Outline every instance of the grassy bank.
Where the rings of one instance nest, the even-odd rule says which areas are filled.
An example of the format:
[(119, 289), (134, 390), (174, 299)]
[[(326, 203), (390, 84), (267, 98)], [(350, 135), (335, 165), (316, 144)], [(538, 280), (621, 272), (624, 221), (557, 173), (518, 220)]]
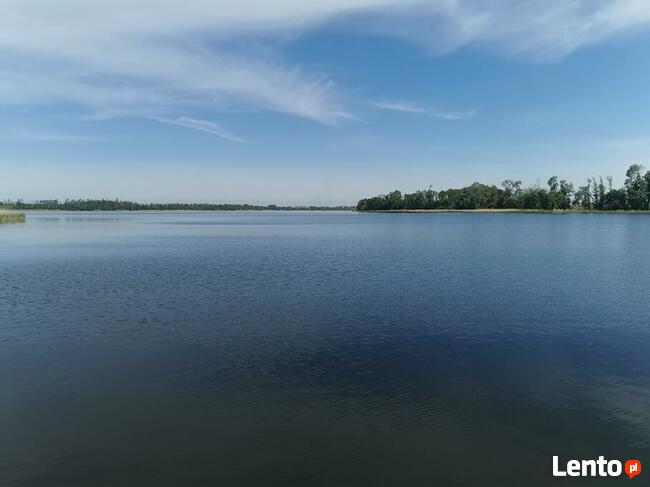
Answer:
[(0, 224), (9, 223), (25, 223), (26, 217), (24, 213), (20, 213), (9, 211), (4, 209), (0, 209)]

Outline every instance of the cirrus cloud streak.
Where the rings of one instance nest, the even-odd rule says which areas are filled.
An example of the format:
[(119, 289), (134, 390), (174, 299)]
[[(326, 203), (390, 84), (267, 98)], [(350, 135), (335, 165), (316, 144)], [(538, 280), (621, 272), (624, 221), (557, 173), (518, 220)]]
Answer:
[[(248, 2), (229, 0), (195, 0), (187, 3), (176, 0), (95, 0), (89, 3), (76, 0), (4, 0), (0, 31), (0, 104), (52, 103), (77, 105), (100, 114), (142, 115), (208, 132), (232, 141), (242, 141), (222, 129), (191, 122), (199, 119), (187, 114), (239, 109), (276, 111), (331, 125), (352, 117), (342, 88), (328, 74), (283, 59), (283, 40), (332, 22), (354, 31), (368, 31), (389, 37), (398, 37), (439, 54), (468, 45), (482, 46), (537, 60), (557, 60), (582, 47), (614, 36), (647, 28), (650, 23), (650, 4), (643, 0), (558, 0), (551, 3), (540, 0), (496, 0), (489, 3), (477, 0), (333, 0), (326, 2), (306, 2), (302, 0), (252, 0)], [(472, 118), (474, 112), (447, 113), (421, 109), (433, 116), (448, 119)], [(385, 103), (381, 109), (420, 113), (416, 105)]]

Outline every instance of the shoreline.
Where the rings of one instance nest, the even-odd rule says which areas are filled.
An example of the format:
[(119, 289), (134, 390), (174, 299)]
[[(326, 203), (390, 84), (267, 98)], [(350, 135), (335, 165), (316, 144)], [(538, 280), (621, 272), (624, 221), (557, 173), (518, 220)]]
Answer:
[(146, 209), (140, 210), (118, 209), (100, 209), (84, 210), (62, 209), (26, 209), (21, 211), (32, 213), (115, 213), (119, 212), (124, 213), (170, 213), (174, 212), (179, 213), (202, 213), (219, 212), (223, 213), (246, 212), (263, 212), (267, 213), (278, 212), (306, 212), (319, 213), (334, 212), (338, 213), (353, 212), (358, 212), (354, 209), (316, 209), (300, 208), (290, 209), (285, 209), (168, 209)]
[(219, 213), (258, 212), (268, 213), (281, 212), (330, 213), (391, 213), (395, 214), (404, 213), (420, 214), (433, 213), (502, 214), (554, 214), (558, 215), (573, 214), (623, 214), (650, 215), (650, 210), (580, 210), (576, 209), (560, 210), (521, 209), (505, 208), (463, 209), (409, 209), (387, 210), (359, 210), (351, 208), (347, 209), (310, 209), (306, 208), (284, 209), (245, 209), (216, 210), (196, 209), (152, 209), (134, 210), (122, 209), (102, 210), (98, 209), (88, 210), (54, 209), (29, 209), (18, 212), (11, 210), (7, 212), (0, 212), (0, 223), (25, 223), (26, 213), (163, 213), (206, 213), (215, 212)]
[(515, 214), (527, 213), (534, 214), (641, 214), (650, 214), (650, 210), (572, 210), (549, 210), (527, 209), (400, 209), (398, 210), (355, 210), (361, 213), (459, 213), (482, 214), (496, 213)]

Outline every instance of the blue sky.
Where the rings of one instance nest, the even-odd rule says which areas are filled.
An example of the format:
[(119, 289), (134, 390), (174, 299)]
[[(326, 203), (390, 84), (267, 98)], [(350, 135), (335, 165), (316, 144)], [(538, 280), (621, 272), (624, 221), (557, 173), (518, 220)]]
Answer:
[(641, 0), (559, 0), (554, 2), (507, 0), (488, 2), (457, 0), (333, 0), (325, 4), (292, 0), (236, 2), (230, 0), (156, 1), (5, 0), (0, 26), (0, 199), (104, 197), (153, 201), (191, 201), (299, 204), (353, 204), (362, 196), (398, 189), (410, 191), (432, 185), (438, 189), (480, 181), (495, 184), (512, 177), (533, 185), (555, 175), (581, 183), (586, 177), (613, 175), (621, 185), (625, 169), (631, 162), (650, 163), (650, 94), (650, 6)]

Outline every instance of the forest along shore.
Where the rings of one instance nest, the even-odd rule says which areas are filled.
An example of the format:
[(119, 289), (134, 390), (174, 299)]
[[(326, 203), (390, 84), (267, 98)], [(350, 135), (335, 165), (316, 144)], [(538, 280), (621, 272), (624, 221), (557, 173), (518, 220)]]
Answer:
[(612, 177), (589, 178), (586, 185), (575, 188), (573, 184), (554, 176), (547, 180), (548, 189), (539, 186), (523, 187), (521, 181), (506, 180), (498, 187), (477, 182), (464, 188), (435, 191), (431, 187), (411, 193), (403, 194), (397, 190), (387, 194), (361, 199), (356, 206), (358, 211), (434, 211), (438, 210), (525, 211), (630, 211), (641, 212), (650, 210), (650, 171), (644, 172), (645, 168), (639, 164), (632, 164), (627, 171), (623, 187), (616, 189)]
[(274, 204), (264, 205), (217, 203), (143, 203), (125, 200), (113, 199), (79, 199), (73, 200), (67, 199), (62, 201), (56, 200), (42, 200), (27, 202), (19, 199), (15, 201), (7, 201), (3, 204), (10, 209), (24, 211), (50, 210), (57, 211), (272, 211), (276, 210), (285, 211), (349, 211), (355, 208), (351, 206), (279, 206)]

